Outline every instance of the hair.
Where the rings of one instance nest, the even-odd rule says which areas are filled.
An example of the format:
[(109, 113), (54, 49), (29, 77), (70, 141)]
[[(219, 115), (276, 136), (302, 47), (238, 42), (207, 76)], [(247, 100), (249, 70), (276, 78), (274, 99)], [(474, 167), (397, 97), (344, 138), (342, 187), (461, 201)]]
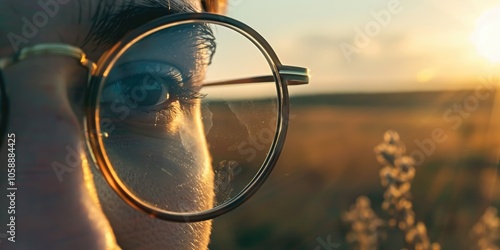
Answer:
[(220, 14), (224, 14), (226, 12), (227, 6), (227, 0), (201, 0), (201, 1), (204, 11), (214, 13)]

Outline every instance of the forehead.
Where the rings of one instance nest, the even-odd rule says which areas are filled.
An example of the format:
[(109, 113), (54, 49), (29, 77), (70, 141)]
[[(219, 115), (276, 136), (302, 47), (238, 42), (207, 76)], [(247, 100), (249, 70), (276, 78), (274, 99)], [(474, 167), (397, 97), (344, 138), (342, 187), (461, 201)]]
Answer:
[[(110, 34), (109, 29), (116, 31), (116, 39), (108, 41), (112, 45), (122, 36), (134, 29), (154, 19), (171, 14), (182, 12), (201, 12), (201, 0), (49, 0), (43, 1), (21, 0), (5, 0), (0, 2), (0, 56), (7, 56), (24, 47), (42, 43), (65, 43), (83, 48), (93, 60), (97, 60), (98, 55), (108, 48), (96, 46), (96, 38), (102, 37), (102, 33)], [(17, 39), (14, 43), (7, 38), (9, 33), (15, 34)], [(47, 16), (47, 22), (40, 26), (40, 16)], [(26, 20), (30, 21), (30, 26), (33, 30), (26, 28)], [(137, 17), (127, 22), (130, 15)], [(39, 17), (37, 22), (33, 21), (33, 17)], [(107, 29), (99, 29), (107, 26)], [(118, 17), (119, 20), (113, 19)]]
[(101, 49), (101, 53), (116, 43), (127, 34), (155, 19), (178, 13), (197, 12), (201, 12), (201, 0), (131, 0), (131, 2), (126, 2), (119, 5), (114, 5), (109, 9), (101, 2), (98, 3), (101, 7), (95, 15), (95, 20), (88, 36), (86, 40), (92, 43), (89, 49), (85, 50)]

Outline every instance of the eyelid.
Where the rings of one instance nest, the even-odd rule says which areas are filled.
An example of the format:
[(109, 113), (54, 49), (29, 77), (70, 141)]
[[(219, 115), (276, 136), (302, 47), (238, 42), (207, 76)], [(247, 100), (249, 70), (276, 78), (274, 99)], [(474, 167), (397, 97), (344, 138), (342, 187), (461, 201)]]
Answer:
[(142, 75), (149, 74), (153, 77), (158, 77), (159, 74), (163, 74), (167, 76), (178, 75), (183, 77), (182, 71), (177, 67), (171, 64), (163, 62), (147, 61), (133, 61), (121, 64), (113, 69), (110, 73), (106, 81), (108, 83), (112, 83), (120, 80), (124, 78), (136, 75)]
[[(162, 62), (144, 61), (134, 61), (130, 62), (124, 63), (116, 67), (107, 78), (101, 94), (101, 103), (110, 103), (114, 100), (123, 100), (123, 92), (125, 91), (122, 82), (131, 77), (135, 77), (139, 76), (150, 77), (157, 80), (159, 82), (164, 82), (168, 79), (173, 79), (181, 88), (183, 84), (183, 78), (181, 72), (173, 66)], [(141, 86), (141, 82), (137, 82), (137, 86)], [(175, 86), (166, 86), (168, 88)], [(143, 86), (146, 88), (149, 86)]]

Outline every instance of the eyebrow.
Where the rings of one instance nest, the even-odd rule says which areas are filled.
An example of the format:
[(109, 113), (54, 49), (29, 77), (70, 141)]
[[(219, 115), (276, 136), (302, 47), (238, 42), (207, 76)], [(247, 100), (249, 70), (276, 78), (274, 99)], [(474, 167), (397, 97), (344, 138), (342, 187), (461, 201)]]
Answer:
[(133, 1), (123, 5), (119, 6), (104, 0), (100, 1), (96, 13), (93, 17), (93, 22), (89, 34), (84, 41), (84, 44), (91, 42), (95, 43), (94, 51), (99, 47), (109, 47), (115, 44), (129, 32), (155, 19), (173, 14), (187, 12), (196, 12), (195, 8), (188, 3), (182, 0), (178, 1), (174, 0), (147, 0), (137, 4)]

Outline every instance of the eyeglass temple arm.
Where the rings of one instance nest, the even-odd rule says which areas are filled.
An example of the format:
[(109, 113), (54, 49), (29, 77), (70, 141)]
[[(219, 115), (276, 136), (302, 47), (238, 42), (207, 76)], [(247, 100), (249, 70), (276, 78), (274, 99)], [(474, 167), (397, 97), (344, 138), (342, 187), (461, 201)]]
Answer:
[(96, 64), (88, 59), (85, 54), (80, 48), (65, 44), (48, 43), (46, 44), (40, 44), (28, 47), (25, 47), (12, 56), (10, 57), (0, 58), (0, 69), (4, 69), (9, 66), (24, 60), (33, 56), (44, 55), (50, 54), (51, 55), (56, 55), (67, 56), (72, 57), (76, 59), (80, 62), (82, 66), (88, 68), (89, 72), (89, 77), (93, 74), (96, 69)]
[[(309, 70), (306, 68), (291, 66), (282, 65), (278, 67), (278, 71), (283, 81), (287, 83), (289, 86), (300, 85), (304, 85), (309, 83)], [(245, 78), (236, 79), (223, 81), (204, 83), (202, 87), (216, 86), (227, 85), (240, 84), (253, 83), (274, 82), (275, 78), (272, 74), (267, 76), (260, 76)]]
[[(47, 54), (69, 56), (78, 59), (83, 66), (89, 68), (89, 79), (92, 76), (96, 69), (96, 64), (88, 59), (83, 51), (79, 48), (70, 45), (62, 44), (41, 44), (28, 47), (26, 47), (21, 50), (12, 57), (0, 58), (0, 69), (3, 69), (9, 66), (32, 56), (42, 55)], [(309, 70), (306, 68), (284, 65), (280, 65), (278, 69), (279, 74), (283, 82), (286, 82), (289, 86), (309, 84)], [(261, 76), (246, 78), (215, 82), (211, 82), (203, 84), (204, 87), (214, 86), (252, 83), (273, 82), (276, 80), (272, 74), (267, 76)]]

